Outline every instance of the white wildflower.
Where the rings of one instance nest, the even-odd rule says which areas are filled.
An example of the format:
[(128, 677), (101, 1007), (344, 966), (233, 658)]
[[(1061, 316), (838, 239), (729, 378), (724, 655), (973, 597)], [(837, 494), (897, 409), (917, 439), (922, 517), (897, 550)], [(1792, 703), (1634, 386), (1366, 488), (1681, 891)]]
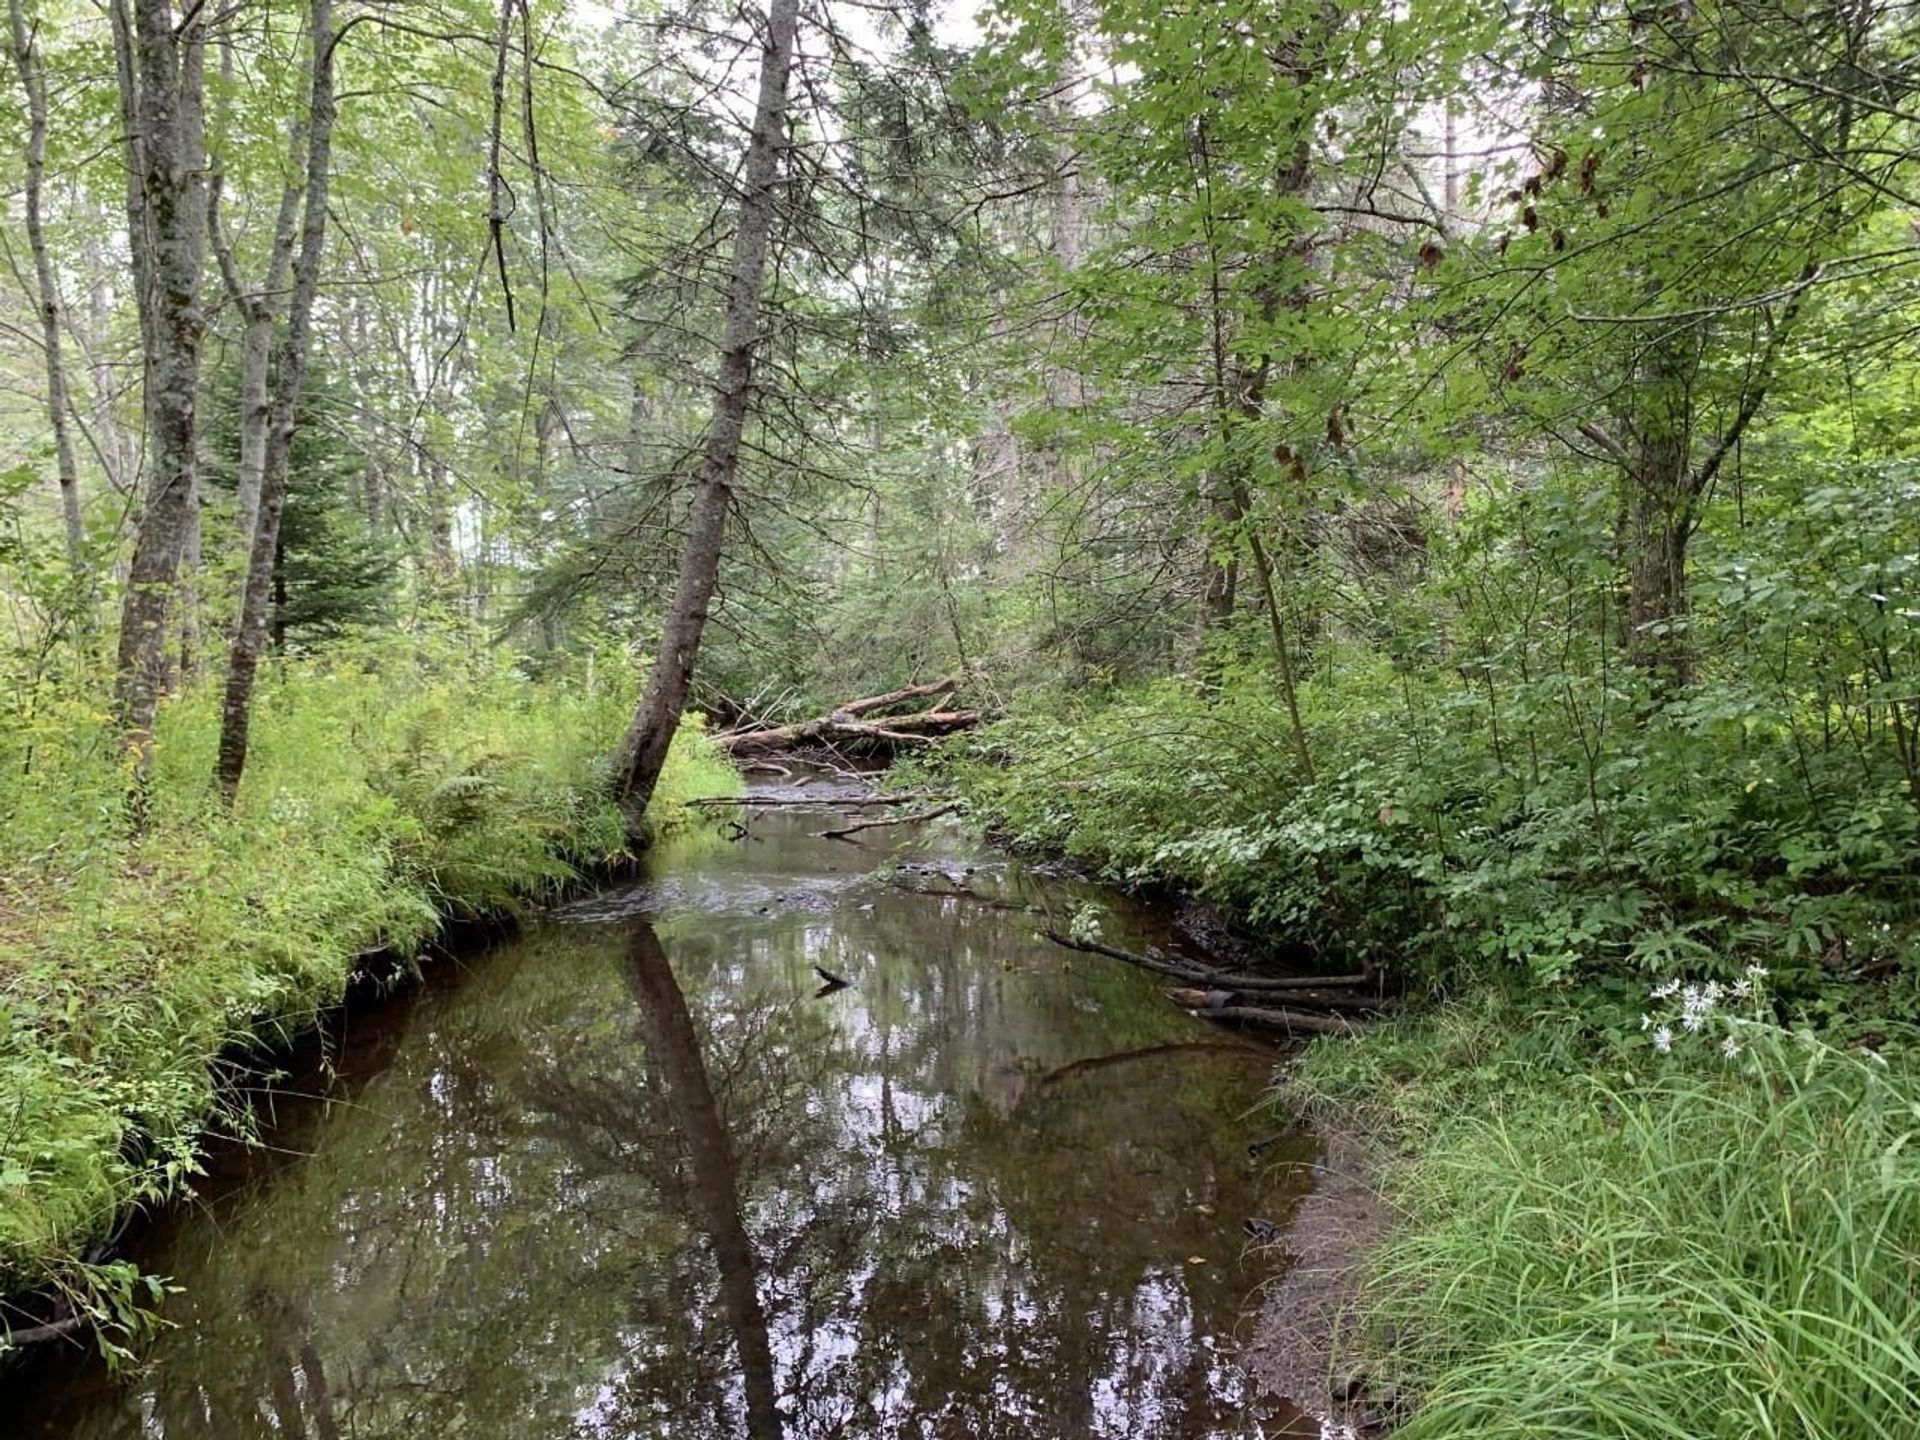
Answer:
[(1699, 1013), (1692, 1010), (1683, 1015), (1681, 1023), (1684, 1029), (1690, 1033), (1696, 1033), (1702, 1028), (1704, 1021), (1703, 1016)]
[(1654, 1032), (1652, 1042), (1657, 1052), (1664, 1054), (1671, 1052), (1673, 1037), (1671, 1029), (1663, 1025)]
[(1742, 1047), (1734, 1036), (1728, 1035), (1722, 1042), (1720, 1048), (1721, 1054), (1728, 1060), (1733, 1060), (1739, 1055)]
[(1653, 988), (1650, 994), (1652, 999), (1661, 1000), (1671, 997), (1680, 990), (1680, 981), (1676, 979), (1670, 979)]
[(1650, 1028), (1652, 1024), (1652, 1019), (1649, 1014), (1643, 1013), (1640, 1017), (1640, 1029), (1643, 1033)]
[(1734, 982), (1730, 989), (1731, 996), (1736, 999), (1747, 999), (1752, 992), (1753, 986), (1751, 979), (1743, 978)]
[(1765, 967), (1757, 963), (1750, 963), (1745, 970), (1745, 974), (1751, 979), (1756, 981), (1766, 978), (1769, 972)]

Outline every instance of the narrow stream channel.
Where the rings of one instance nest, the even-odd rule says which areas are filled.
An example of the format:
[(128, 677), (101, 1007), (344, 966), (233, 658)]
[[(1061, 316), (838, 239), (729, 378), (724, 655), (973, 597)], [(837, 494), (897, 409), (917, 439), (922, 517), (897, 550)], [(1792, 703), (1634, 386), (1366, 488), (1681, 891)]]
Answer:
[[(1090, 899), (1106, 908), (1111, 938), (1165, 942), (1166, 921), (1120, 897), (983, 852), (950, 824), (868, 830), (854, 843), (820, 838), (827, 811), (785, 807), (754, 812), (746, 839), (691, 833), (659, 847), (640, 881), (561, 909), (500, 946), (438, 968), (422, 991), (354, 1017), (328, 1071), (295, 1078), (275, 1100), (268, 1148), (225, 1156), (200, 1199), (150, 1226), (134, 1258), (182, 1286), (141, 1366), (114, 1376), (83, 1356), (44, 1357), (0, 1394), (0, 1436), (43, 1437), (555, 1440), (559, 1437), (1195, 1437), (1319, 1435), (1318, 1424), (1259, 1397), (1237, 1361), (1244, 1305), (1278, 1262), (1244, 1248), (1246, 1218), (1284, 1220), (1310, 1180), (1315, 1145), (1303, 1138), (1249, 1159), (1273, 1056), (1171, 1008), (1150, 976), (1048, 945), (1021, 906), (1042, 900), (1062, 917)], [(1005, 904), (917, 893), (966, 887)], [(851, 982), (824, 993), (816, 965)]]

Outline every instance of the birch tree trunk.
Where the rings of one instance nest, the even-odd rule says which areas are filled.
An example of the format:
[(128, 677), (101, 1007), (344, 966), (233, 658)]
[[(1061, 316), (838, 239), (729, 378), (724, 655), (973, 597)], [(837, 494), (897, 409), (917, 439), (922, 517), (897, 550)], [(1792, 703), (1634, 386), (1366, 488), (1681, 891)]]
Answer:
[(266, 632), (279, 546), (280, 522), (286, 496), (291, 448), (310, 347), (312, 313), (326, 238), (332, 126), (334, 121), (332, 0), (313, 0), (311, 11), (312, 74), (304, 208), (298, 257), (294, 264), (287, 332), (276, 383), (256, 520), (252, 533), (248, 568), (230, 652), (216, 770), (219, 786), (228, 805), (232, 803), (245, 770), (254, 684)]
[(168, 674), (168, 633), (196, 478), (197, 393), (204, 319), (200, 307), (201, 238), (204, 233), (204, 186), (191, 160), (201, 148), (191, 129), (200, 113), (196, 86), (200, 15), (194, 11), (176, 36), (170, 0), (135, 0), (131, 23), (122, 0), (114, 0), (115, 37), (120, 63), (123, 108), (132, 111), (136, 123), (128, 144), (139, 169), (129, 180), (130, 237), (139, 292), (145, 357), (145, 395), (151, 462), (122, 612), (116, 671), (116, 716), (134, 765), (129, 805), (136, 830), (145, 828), (154, 720)]
[(25, 227), (34, 267), (47, 381), (46, 404), (54, 441), (56, 466), (70, 567), (77, 577), (85, 570), (85, 537), (77, 463), (69, 421), (69, 397), (62, 347), (62, 315), (56, 278), (44, 233), (43, 198), (48, 120), (45, 77), (35, 45), (35, 31), (26, 21), (21, 0), (9, 0), (9, 16), (13, 56), (25, 98), (29, 121), (26, 160)]
[(209, 197), (209, 235), (228, 295), (244, 318), (241, 359), (240, 440), (236, 487), (236, 531), (242, 546), (249, 547), (256, 528), (272, 410), (268, 391), (277, 309), (288, 292), (303, 187), (294, 177), (301, 172), (306, 127), (296, 127), (290, 147), (288, 170), (275, 219), (264, 276), (258, 288), (249, 289), (243, 281), (221, 221), (222, 175), (215, 173)]
[(637, 834), (681, 718), (718, 574), (758, 346), (764, 277), (777, 208), (776, 189), (784, 141), (788, 91), (797, 22), (797, 0), (771, 0), (752, 134), (745, 156), (742, 197), (735, 231), (729, 293), (712, 417), (699, 467), (675, 587), (651, 673), (617, 760), (615, 791), (630, 826)]

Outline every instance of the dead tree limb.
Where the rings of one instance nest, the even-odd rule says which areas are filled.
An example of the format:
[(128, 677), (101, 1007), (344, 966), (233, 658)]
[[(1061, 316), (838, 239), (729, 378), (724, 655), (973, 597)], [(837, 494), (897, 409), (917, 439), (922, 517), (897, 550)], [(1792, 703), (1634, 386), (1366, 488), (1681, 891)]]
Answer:
[(1318, 990), (1349, 990), (1371, 981), (1365, 974), (1314, 976), (1236, 976), (1195, 964), (1156, 958), (1095, 941), (1077, 939), (1055, 929), (1043, 931), (1047, 939), (1066, 948), (1108, 956), (1164, 976), (1211, 989), (1241, 993), (1310, 992)]
[(958, 677), (948, 677), (928, 684), (907, 686), (885, 694), (855, 700), (837, 708), (835, 714), (842, 713), (857, 717), (894, 707), (912, 700), (927, 699), (948, 694), (958, 687)]
[(861, 822), (848, 826), (829, 829), (817, 832), (820, 838), (847, 839), (860, 832), (872, 829), (928, 821), (943, 816), (959, 809), (960, 805), (958, 801), (945, 804), (926, 811)]

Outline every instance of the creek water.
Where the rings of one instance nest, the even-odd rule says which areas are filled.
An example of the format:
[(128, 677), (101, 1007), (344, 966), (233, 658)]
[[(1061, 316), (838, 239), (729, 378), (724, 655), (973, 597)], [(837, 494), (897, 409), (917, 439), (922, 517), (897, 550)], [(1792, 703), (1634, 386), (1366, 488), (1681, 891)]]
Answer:
[[(1319, 1435), (1319, 1424), (1259, 1395), (1237, 1359), (1246, 1302), (1279, 1261), (1244, 1245), (1244, 1219), (1283, 1221), (1311, 1181), (1314, 1142), (1303, 1137), (1248, 1155), (1272, 1120), (1258, 1106), (1274, 1057), (1174, 1010), (1150, 975), (1053, 946), (1035, 933), (1042, 904), (1058, 921), (1092, 903), (1120, 943), (1169, 943), (1167, 920), (1116, 895), (984, 852), (950, 822), (869, 830), (847, 842), (819, 837), (834, 812), (792, 806), (751, 811), (744, 839), (700, 829), (659, 845), (639, 880), (555, 911), (482, 953), (437, 963), (417, 991), (349, 1017), (328, 1058), (271, 1093), (265, 1146), (222, 1153), (198, 1196), (145, 1229), (133, 1258), (181, 1287), (137, 1365), (112, 1373), (80, 1353), (40, 1357), (0, 1394), (0, 1436), (132, 1440), (707, 1437), (1195, 1437)], [(824, 992), (816, 965), (850, 982)]]

